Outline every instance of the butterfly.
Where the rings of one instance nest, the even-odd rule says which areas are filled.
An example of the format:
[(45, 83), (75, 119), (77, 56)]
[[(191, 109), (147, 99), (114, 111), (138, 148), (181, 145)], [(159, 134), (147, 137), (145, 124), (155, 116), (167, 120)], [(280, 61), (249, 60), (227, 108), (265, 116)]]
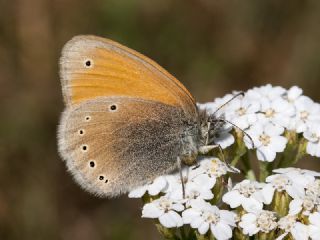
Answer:
[(197, 156), (201, 153), (206, 153), (216, 146), (213, 140), (217, 126), (224, 121), (217, 118), (212, 114), (198, 108), (194, 98), (190, 93), (177, 79), (156, 63), (143, 55), (116, 42), (104, 38), (93, 36), (76, 36), (63, 47), (60, 63), (60, 73), (62, 90), (65, 106), (58, 129), (58, 150), (68, 169), (78, 183), (86, 190), (99, 196), (112, 197), (125, 193), (154, 179), (158, 176), (179, 170), (183, 164), (192, 165), (196, 163)]

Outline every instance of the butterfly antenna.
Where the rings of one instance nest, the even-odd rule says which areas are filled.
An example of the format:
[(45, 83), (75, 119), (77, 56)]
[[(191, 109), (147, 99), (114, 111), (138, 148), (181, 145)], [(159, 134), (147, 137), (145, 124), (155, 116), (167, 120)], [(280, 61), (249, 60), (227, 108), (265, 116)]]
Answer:
[(233, 126), (239, 130), (250, 139), (252, 146), (253, 149), (255, 147), (254, 142), (251, 136), (242, 129), (235, 124), (225, 119), (216, 119), (213, 121), (218, 122), (222, 122), (227, 123)]
[(240, 96), (244, 97), (243, 96), (246, 94), (243, 92), (239, 92), (226, 102), (223, 104), (217, 109), (215, 111), (212, 115), (214, 115), (225, 106), (235, 99), (236, 98)]
[(234, 167), (225, 160), (225, 158), (223, 150), (221, 146), (221, 145), (218, 144), (217, 147), (218, 148), (221, 155), (221, 160), (224, 162), (231, 172), (238, 173), (239, 173), (239, 170)]

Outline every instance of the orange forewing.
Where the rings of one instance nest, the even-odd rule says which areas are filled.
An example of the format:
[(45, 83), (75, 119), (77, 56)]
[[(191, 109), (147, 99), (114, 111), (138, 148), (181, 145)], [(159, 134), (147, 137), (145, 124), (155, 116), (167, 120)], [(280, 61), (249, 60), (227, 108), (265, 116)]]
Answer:
[[(175, 78), (155, 62), (133, 50), (107, 39), (91, 36), (77, 36), (67, 43), (63, 50), (61, 60), (61, 75), (64, 98), (67, 104), (70, 105), (101, 96), (121, 96), (132, 97), (161, 102), (167, 104), (181, 107), (190, 113), (195, 111), (195, 102), (192, 96), (184, 86)], [(90, 61), (90, 66), (86, 66), (86, 61)]]

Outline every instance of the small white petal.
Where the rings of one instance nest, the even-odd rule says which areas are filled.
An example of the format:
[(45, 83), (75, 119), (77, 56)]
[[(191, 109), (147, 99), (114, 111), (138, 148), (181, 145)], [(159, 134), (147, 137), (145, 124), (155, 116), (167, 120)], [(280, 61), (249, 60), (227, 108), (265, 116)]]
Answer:
[(299, 222), (297, 222), (291, 230), (291, 233), (294, 239), (301, 240), (308, 240), (309, 238), (308, 227), (305, 225)]
[(189, 209), (188, 209), (183, 212), (182, 213), (183, 222), (187, 224), (190, 224), (194, 219), (199, 217), (200, 216), (200, 212), (195, 210), (191, 208)]
[(309, 216), (309, 219), (310, 223), (314, 225), (319, 227), (320, 229), (320, 213), (318, 212), (316, 212), (312, 214)]
[(145, 205), (144, 206), (142, 212), (142, 217), (145, 218), (157, 218), (163, 214), (163, 211), (161, 210), (157, 207), (156, 207), (154, 203), (149, 203)]
[(162, 225), (168, 228), (177, 227), (179, 227), (183, 225), (183, 222), (181, 216), (177, 213), (173, 211), (168, 211), (170, 212), (166, 213), (159, 217), (159, 220)]
[(140, 187), (139, 187), (131, 191), (128, 196), (130, 198), (140, 198), (144, 195), (147, 190), (147, 186), (142, 186)]
[(203, 235), (209, 230), (209, 223), (205, 222), (203, 222), (198, 228), (199, 233)]
[(223, 223), (234, 227), (236, 224), (235, 225), (236, 214), (232, 212), (225, 210), (220, 210), (220, 221)]
[(262, 210), (263, 206), (263, 204), (255, 199), (253, 198), (248, 198), (242, 202), (242, 205), (244, 209), (248, 212), (255, 212), (261, 210)]
[(159, 195), (158, 194), (166, 187), (167, 183), (166, 179), (164, 177), (160, 176), (161, 177), (156, 178), (152, 184), (150, 186), (149, 184), (148, 191), (151, 196)]
[(289, 215), (296, 215), (301, 212), (302, 208), (303, 200), (299, 199), (294, 199), (290, 202), (289, 207)]
[(258, 160), (263, 161), (271, 162), (275, 159), (276, 155), (276, 152), (271, 149), (268, 147), (262, 146), (264, 147), (258, 148), (256, 152), (257, 152), (257, 156)]
[(262, 192), (262, 194), (264, 198), (264, 203), (269, 204), (271, 203), (273, 198), (274, 192), (275, 189), (273, 188), (271, 184), (267, 184), (263, 187)]
[(224, 224), (218, 223), (215, 225), (211, 224), (211, 231), (216, 239), (219, 240), (226, 240), (231, 238), (232, 236), (232, 230), (230, 226)]
[(222, 197), (223, 202), (227, 203), (231, 208), (236, 208), (240, 206), (242, 201), (243, 197), (237, 190), (232, 190), (234, 191), (226, 192), (228, 193), (224, 194), (223, 199)]
[(179, 212), (184, 210), (185, 208), (182, 204), (178, 203), (174, 203), (176, 204), (173, 204), (171, 208), (174, 210)]

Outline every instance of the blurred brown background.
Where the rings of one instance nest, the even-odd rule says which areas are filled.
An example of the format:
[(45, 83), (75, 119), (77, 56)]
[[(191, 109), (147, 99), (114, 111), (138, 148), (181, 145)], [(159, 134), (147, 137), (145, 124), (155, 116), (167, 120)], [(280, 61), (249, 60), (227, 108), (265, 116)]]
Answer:
[[(245, 90), (254, 86), (270, 83), (287, 87), (298, 85), (303, 88), (305, 94), (320, 102), (320, 1), (276, 0), (261, 1), (183, 0), (178, 1), (122, 0), (0, 0), (0, 105), (1, 109), (0, 128), (0, 240), (23, 239), (27, 240), (50, 239), (100, 240), (105, 239), (159, 239), (151, 220), (140, 219), (141, 205), (139, 200), (129, 200), (125, 197), (109, 200), (96, 198), (82, 191), (73, 181), (59, 157), (56, 148), (56, 127), (63, 107), (58, 72), (58, 61), (62, 45), (73, 36), (79, 34), (96, 34), (116, 40), (147, 55), (158, 62), (182, 81), (199, 101), (208, 101), (234, 90)], [(320, 160), (314, 159), (308, 162), (308, 168), (319, 168)]]

